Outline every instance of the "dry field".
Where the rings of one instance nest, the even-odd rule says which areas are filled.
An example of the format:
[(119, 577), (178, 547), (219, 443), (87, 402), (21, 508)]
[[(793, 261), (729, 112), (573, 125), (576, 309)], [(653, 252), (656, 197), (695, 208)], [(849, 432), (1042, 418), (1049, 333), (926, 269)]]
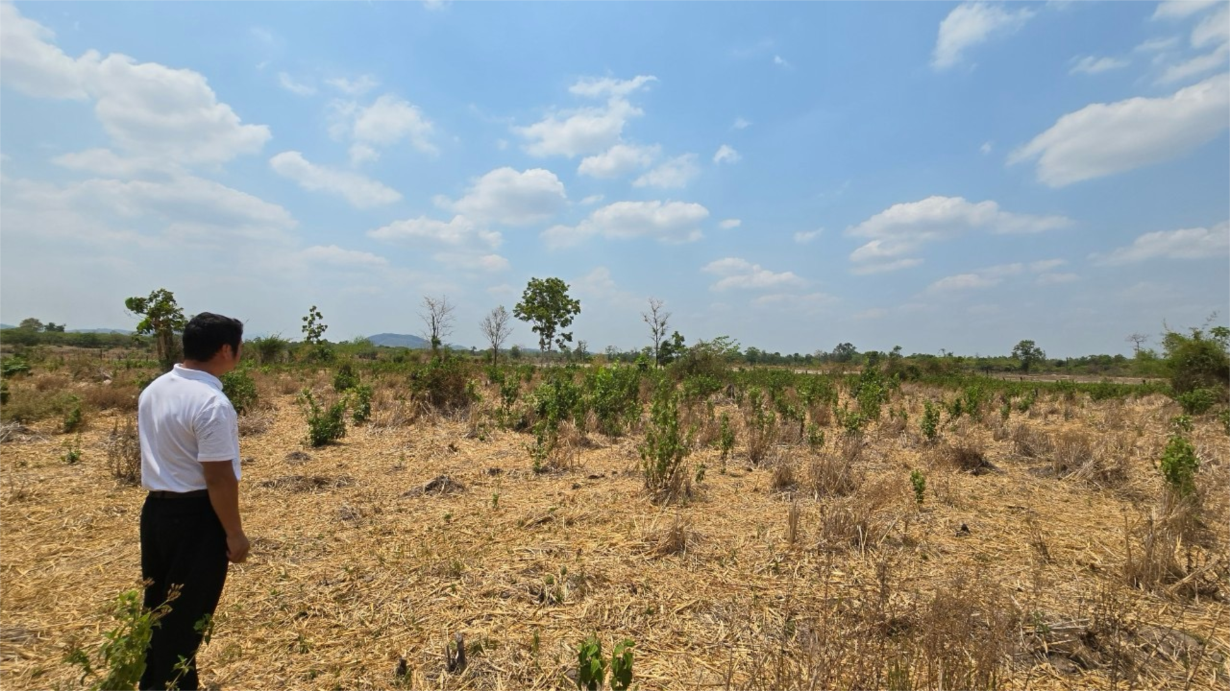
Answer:
[[(884, 417), (857, 440), (830, 425), (822, 451), (785, 434), (757, 468), (748, 463), (743, 428), (725, 474), (716, 448), (698, 448), (688, 460), (707, 465), (687, 502), (661, 507), (649, 501), (639, 469), (638, 431), (620, 439), (568, 433), (569, 469), (533, 474), (525, 435), (479, 425), (480, 413), (455, 418), (400, 415), (389, 385), (378, 386), (374, 419), (331, 446), (309, 450), (293, 381), (260, 380), (264, 406), (244, 422), (242, 507), (253, 550), (249, 563), (232, 567), (211, 643), (201, 653), (202, 683), (219, 688), (575, 688), (576, 646), (595, 633), (608, 651), (625, 637), (635, 640), (634, 680), (642, 688), (1226, 688), (1230, 681), (1230, 587), (1227, 582), (1227, 436), (1213, 417), (1197, 419), (1191, 437), (1201, 461), (1202, 512), (1174, 549), (1161, 538), (1163, 484), (1156, 467), (1178, 407), (1164, 397), (1099, 402), (1040, 398), (1028, 413), (956, 420), (932, 446), (918, 432), (924, 402), (945, 392), (905, 385), (890, 405), (910, 411), (907, 427)], [(0, 578), (0, 684), (5, 688), (72, 688), (80, 676), (61, 660), (71, 642), (95, 644), (112, 624), (109, 603), (139, 580), (137, 522), (143, 491), (112, 479), (105, 451), (114, 424), (131, 413), (112, 410), (88, 415), (79, 464), (62, 461), (67, 436), (53, 419), (11, 433), (0, 447)], [(1150, 542), (1167, 576), (1142, 588), (1129, 582)], [(446, 672), (446, 641), (464, 633), (469, 664)], [(909, 476), (916, 468), (927, 478), (924, 502), (917, 505)], [(716, 407), (743, 418), (720, 396)], [(404, 656), (408, 675), (393, 675)]]

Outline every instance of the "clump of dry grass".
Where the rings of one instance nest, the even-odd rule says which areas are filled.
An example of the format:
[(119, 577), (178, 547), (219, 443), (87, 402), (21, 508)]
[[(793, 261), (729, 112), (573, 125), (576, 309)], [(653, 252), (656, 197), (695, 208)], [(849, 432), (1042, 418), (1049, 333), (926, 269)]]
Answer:
[(269, 430), (272, 424), (271, 416), (267, 414), (255, 413), (248, 413), (238, 417), (238, 428), (240, 436), (253, 436), (261, 434)]
[(863, 440), (852, 437), (845, 437), (837, 448), (829, 447), (810, 457), (808, 465), (808, 477), (813, 494), (816, 498), (846, 496), (857, 490), (863, 481), (863, 474), (855, 468), (854, 463), (862, 456)]
[(1093, 448), (1090, 435), (1082, 431), (1074, 430), (1063, 431), (1052, 439), (1050, 457), (1052, 473), (1055, 477), (1062, 478), (1091, 463), (1093, 459)]
[(701, 542), (701, 536), (694, 530), (690, 521), (676, 513), (668, 525), (651, 534), (647, 540), (649, 547), (648, 551), (650, 555), (659, 558), (667, 556), (685, 554)]
[(1119, 489), (1127, 485), (1129, 480), (1129, 463), (1134, 445), (1131, 439), (1122, 435), (1113, 435), (1105, 438), (1093, 449), (1087, 461), (1072, 472), (1071, 478), (1100, 489)]
[(117, 410), (125, 412), (136, 412), (140, 390), (135, 384), (122, 385), (114, 382), (107, 382), (86, 387), (82, 392), (82, 397), (85, 403), (96, 410)]
[(952, 445), (947, 444), (935, 447), (934, 454), (934, 464), (941, 467), (947, 467), (975, 475), (980, 475), (995, 471), (998, 469), (986, 459), (984, 450), (971, 440), (960, 444)]
[(108, 467), (112, 476), (123, 484), (136, 485), (140, 483), (141, 463), (141, 453), (138, 432), (131, 416), (125, 416), (122, 429), (117, 420), (106, 442), (106, 455)]
[(1049, 454), (1053, 448), (1050, 437), (1045, 433), (1025, 423), (1019, 423), (1012, 431), (1010, 438), (1012, 442), (1014, 453), (1025, 458), (1036, 458), (1043, 457)]
[(886, 519), (885, 510), (899, 498), (899, 485), (885, 478), (864, 486), (858, 493), (835, 500), (830, 503), (821, 505), (818, 548), (831, 551), (854, 549), (861, 552), (878, 545), (887, 535), (892, 523)]
[(772, 463), (770, 489), (775, 492), (786, 492), (794, 490), (798, 484), (796, 464), (791, 457), (783, 453), (778, 453)]

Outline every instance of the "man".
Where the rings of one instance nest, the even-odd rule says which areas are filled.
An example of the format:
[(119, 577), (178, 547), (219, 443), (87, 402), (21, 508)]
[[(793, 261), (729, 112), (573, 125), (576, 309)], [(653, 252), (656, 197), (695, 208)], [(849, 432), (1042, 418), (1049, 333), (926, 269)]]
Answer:
[(241, 356), (243, 324), (234, 318), (202, 312), (186, 325), (182, 336), (184, 361), (146, 387), (139, 397), (139, 431), (142, 461), (142, 484), (149, 491), (140, 519), (141, 568), (146, 583), (144, 605), (151, 610), (163, 604), (175, 587), (179, 594), (169, 604), (170, 611), (156, 623), (146, 657), (146, 669), (140, 681), (140, 689), (198, 689), (196, 653), (222, 593), (229, 562), (243, 563), (251, 547), (242, 527), (238, 504), (238, 480), (241, 475), (236, 411), (223, 392), (219, 377), (235, 368)]

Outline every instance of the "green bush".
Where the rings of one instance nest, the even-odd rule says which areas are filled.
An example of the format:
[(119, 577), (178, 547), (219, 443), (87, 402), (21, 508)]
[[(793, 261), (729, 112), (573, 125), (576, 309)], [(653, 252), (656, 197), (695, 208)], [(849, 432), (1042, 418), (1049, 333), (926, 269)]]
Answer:
[(1199, 461), (1191, 444), (1186, 439), (1179, 435), (1172, 435), (1169, 440), (1164, 450), (1160, 465), (1160, 470), (1169, 488), (1182, 496), (1191, 495), (1195, 490), (1195, 475), (1199, 468)]
[(11, 355), (3, 358), (0, 362), (0, 377), (6, 378), (26, 374), (30, 371), (30, 367), (26, 359), (20, 355)]
[(1200, 415), (1209, 411), (1218, 403), (1222, 396), (1220, 391), (1210, 388), (1195, 388), (1178, 394), (1174, 397), (1187, 415)]
[(345, 415), (347, 406), (345, 398), (338, 400), (326, 408), (317, 403), (309, 390), (304, 390), (300, 397), (300, 401), (308, 426), (308, 442), (313, 447), (319, 447), (342, 438), (346, 436), (346, 426)]
[(68, 408), (64, 416), (62, 426), (62, 431), (66, 433), (70, 433), (78, 431), (82, 426), (84, 419), (80, 398), (74, 395), (70, 395), (69, 398)]
[(82, 669), (82, 676), (78, 685), (84, 685), (87, 679), (93, 679), (87, 688), (93, 691), (136, 688), (145, 669), (146, 653), (154, 625), (171, 610), (169, 605), (178, 595), (178, 590), (172, 591), (166, 603), (151, 611), (143, 607), (143, 596), (141, 590), (133, 589), (121, 593), (114, 605), (114, 615), (117, 621), (116, 627), (104, 634), (104, 640), (92, 654), (79, 646), (74, 646), (65, 658), (66, 662)]
[(638, 371), (632, 367), (605, 367), (599, 366), (590, 370), (586, 376), (586, 396), (588, 408), (595, 413), (600, 431), (607, 436), (619, 437), (640, 413), (639, 391), (640, 377)]
[(1176, 396), (1200, 389), (1209, 389), (1217, 393), (1218, 399), (1225, 400), (1230, 383), (1230, 356), (1227, 352), (1227, 342), (1230, 332), (1226, 327), (1215, 327), (1206, 332), (1198, 328), (1190, 329), (1190, 336), (1169, 330), (1164, 336), (1163, 345), (1171, 378), (1171, 387)]
[(412, 372), (410, 378), (411, 390), (415, 397), (437, 410), (450, 411), (459, 411), (468, 409), (473, 403), (472, 391), (469, 386), (471, 378), (471, 367), (468, 360), (464, 360), (445, 350), (440, 356), (432, 359)]
[(934, 442), (938, 437), (939, 431), (940, 413), (939, 408), (930, 401), (924, 401), (924, 413), (920, 423), (920, 427), (925, 439), (929, 442)]
[(359, 375), (355, 371), (354, 366), (349, 362), (344, 362), (338, 369), (334, 376), (333, 383), (334, 390), (340, 393), (357, 387), (360, 383)]
[(720, 417), (719, 436), (719, 445), (724, 472), (727, 461), (733, 451), (736, 439), (735, 432), (732, 426), (729, 414), (724, 411)]
[(372, 387), (368, 385), (359, 384), (350, 389), (349, 393), (350, 397), (350, 405), (352, 413), (352, 419), (355, 424), (360, 424), (369, 420), (371, 416), (373, 391)]
[(775, 416), (765, 403), (762, 391), (757, 388), (753, 388), (748, 391), (747, 398), (748, 404), (744, 413), (748, 453), (749, 459), (752, 463), (757, 464), (766, 457), (776, 440), (778, 431)]
[(926, 483), (925, 477), (921, 471), (916, 469), (911, 471), (910, 479), (917, 505), (921, 506), (924, 502)]
[(222, 375), (223, 392), (227, 397), (238, 414), (244, 414), (252, 410), (258, 399), (258, 394), (256, 384), (247, 369), (237, 369)]
[(681, 430), (678, 407), (678, 395), (669, 383), (665, 383), (656, 390), (650, 413), (650, 418), (643, 443), (639, 447), (645, 484), (655, 501), (671, 501), (683, 493), (687, 476), (684, 462), (692, 445), (691, 433)]

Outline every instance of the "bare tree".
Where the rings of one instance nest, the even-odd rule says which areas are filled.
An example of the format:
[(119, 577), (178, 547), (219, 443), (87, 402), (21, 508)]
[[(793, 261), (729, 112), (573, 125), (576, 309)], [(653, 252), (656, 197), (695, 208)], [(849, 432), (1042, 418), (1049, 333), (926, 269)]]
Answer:
[(1147, 342), (1151, 338), (1148, 335), (1136, 332), (1127, 336), (1125, 340), (1134, 344), (1134, 352), (1137, 357), (1139, 357), (1143, 344)]
[(426, 328), (423, 336), (430, 342), (433, 356), (437, 354), (439, 349), (443, 344), (443, 339), (452, 334), (454, 319), (453, 313), (455, 306), (448, 301), (447, 297), (443, 296), (436, 298), (425, 296), (422, 304), (425, 311), (418, 313)]
[(661, 364), (660, 353), (661, 343), (666, 336), (669, 320), (671, 313), (664, 310), (664, 300), (649, 297), (649, 312), (642, 313), (643, 320), (651, 328), (651, 334), (655, 364)]
[(498, 364), (498, 352), (502, 344), (511, 334), (510, 315), (502, 305), (494, 309), (484, 317), (480, 324), (480, 329), (490, 344), (492, 350), (493, 364)]

